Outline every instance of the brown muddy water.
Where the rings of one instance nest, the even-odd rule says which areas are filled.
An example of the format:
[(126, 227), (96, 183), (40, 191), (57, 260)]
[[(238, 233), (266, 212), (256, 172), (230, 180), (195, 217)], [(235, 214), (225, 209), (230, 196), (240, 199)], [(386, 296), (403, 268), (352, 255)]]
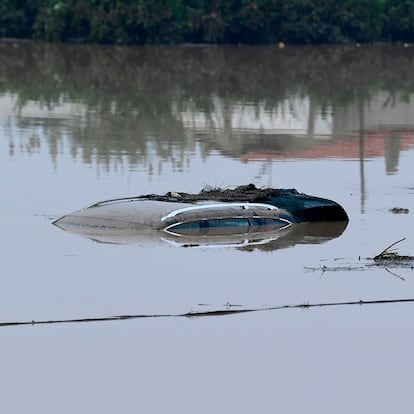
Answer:
[[(129, 48), (41, 44), (0, 42), (0, 158), (2, 230), (0, 321), (1, 352), (0, 410), (9, 413), (109, 413), (120, 412), (173, 413), (249, 413), (253, 412), (362, 413), (408, 412), (413, 403), (412, 391), (414, 303), (394, 301), (414, 298), (414, 274), (410, 264), (375, 265), (370, 259), (396, 240), (407, 239), (394, 247), (402, 254), (414, 255), (413, 217), (414, 211), (414, 47), (401, 45), (292, 47), (195, 47)], [(290, 188), (339, 201), (351, 217), (343, 235), (323, 242), (282, 244), (274, 249), (178, 248), (159, 240), (121, 244), (101, 243), (61, 231), (50, 223), (57, 217), (95, 202), (111, 198), (171, 191), (198, 191), (205, 185), (226, 187), (244, 184)], [(288, 305), (332, 304), (352, 301), (353, 305), (294, 307)], [(220, 311), (273, 308), (231, 315)], [(118, 320), (117, 315), (154, 316)], [(188, 317), (191, 312), (206, 312), (206, 317)]]

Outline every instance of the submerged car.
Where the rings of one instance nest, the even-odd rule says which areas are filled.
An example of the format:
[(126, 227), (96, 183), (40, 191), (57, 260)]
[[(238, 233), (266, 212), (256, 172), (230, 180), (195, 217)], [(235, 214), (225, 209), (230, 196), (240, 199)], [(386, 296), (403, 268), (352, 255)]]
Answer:
[(308, 232), (316, 237), (314, 230), (319, 229), (322, 239), (336, 237), (344, 231), (348, 221), (348, 216), (342, 207), (334, 201), (304, 194), (291, 189), (257, 189), (253, 184), (230, 190), (205, 190), (198, 194), (178, 193), (168, 193), (164, 195), (147, 195), (102, 201), (57, 219), (53, 223), (64, 230), (82, 235), (101, 242), (123, 243), (157, 241), (161, 241), (180, 246), (243, 246), (277, 244), (280, 248), (280, 240), (293, 240), (287, 235), (300, 234), (306, 239), (305, 223)]

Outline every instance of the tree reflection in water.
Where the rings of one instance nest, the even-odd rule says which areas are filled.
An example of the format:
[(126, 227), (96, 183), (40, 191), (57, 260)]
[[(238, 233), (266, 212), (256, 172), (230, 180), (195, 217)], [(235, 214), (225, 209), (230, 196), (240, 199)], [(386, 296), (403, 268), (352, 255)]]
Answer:
[[(267, 161), (290, 158), (349, 157), (357, 159), (385, 155), (387, 172), (397, 171), (400, 150), (410, 148), (414, 141), (412, 120), (414, 84), (414, 49), (396, 45), (354, 46), (291, 46), (281, 49), (272, 46), (238, 47), (113, 47), (3, 42), (0, 46), (0, 111), (9, 115), (6, 129), (10, 142), (10, 157), (18, 150), (32, 154), (45, 144), (54, 161), (64, 146), (69, 148), (73, 158), (88, 164), (95, 163), (107, 169), (116, 168), (126, 163), (130, 166), (142, 165), (150, 174), (161, 174), (164, 162), (172, 163), (174, 169), (182, 171), (198, 149), (204, 158), (214, 150), (226, 156), (247, 162), (253, 160)], [(364, 140), (361, 154), (361, 136)]]

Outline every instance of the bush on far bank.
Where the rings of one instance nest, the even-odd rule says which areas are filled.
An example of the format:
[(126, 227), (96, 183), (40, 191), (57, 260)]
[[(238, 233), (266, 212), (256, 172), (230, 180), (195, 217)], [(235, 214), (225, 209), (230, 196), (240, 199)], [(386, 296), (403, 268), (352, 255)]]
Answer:
[(387, 34), (386, 39), (393, 41), (414, 42), (414, 0), (387, 0), (385, 4), (385, 25), (384, 32)]
[(244, 43), (257, 44), (282, 42), (308, 44), (389, 41), (414, 42), (414, 0), (254, 0), (83, 0), (2, 0), (0, 4), (0, 37), (36, 38), (48, 41), (67, 42), (73, 41), (110, 44)]

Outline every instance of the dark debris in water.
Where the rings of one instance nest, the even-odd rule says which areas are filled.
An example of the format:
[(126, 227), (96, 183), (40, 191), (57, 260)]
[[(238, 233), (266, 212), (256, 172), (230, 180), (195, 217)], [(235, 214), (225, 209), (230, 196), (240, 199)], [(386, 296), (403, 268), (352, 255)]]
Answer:
[(393, 262), (393, 263), (397, 262), (401, 262), (414, 261), (414, 256), (400, 255), (399, 253), (395, 252), (388, 252), (382, 254), (375, 257), (374, 256), (374, 261), (378, 263), (379, 262)]
[(407, 214), (409, 213), (409, 209), (407, 208), (398, 207), (394, 207), (394, 208), (389, 209), (390, 212), (394, 214)]
[(395, 245), (405, 240), (404, 238), (391, 244), (374, 257), (366, 258), (361, 263), (361, 257), (358, 258), (358, 264), (354, 263), (350, 263), (331, 266), (324, 265), (316, 267), (305, 267), (304, 269), (309, 272), (315, 272), (319, 271), (323, 274), (328, 272), (345, 271), (363, 271), (371, 269), (374, 267), (380, 267), (385, 268), (386, 271), (403, 280), (405, 279), (389, 270), (389, 268), (414, 269), (414, 256), (400, 254), (394, 249), (392, 249)]

